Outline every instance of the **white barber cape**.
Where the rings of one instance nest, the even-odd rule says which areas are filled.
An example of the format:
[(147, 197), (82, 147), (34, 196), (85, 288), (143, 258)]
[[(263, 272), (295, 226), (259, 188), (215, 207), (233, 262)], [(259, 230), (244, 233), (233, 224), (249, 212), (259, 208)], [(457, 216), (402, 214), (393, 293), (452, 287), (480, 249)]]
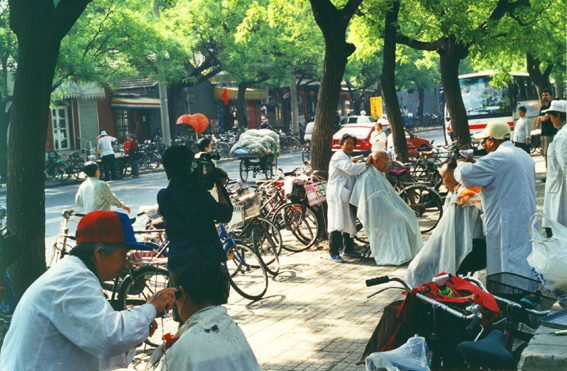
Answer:
[(253, 352), (247, 341), (243, 332), (227, 313), (226, 309), (221, 306), (211, 306), (198, 311), (187, 320), (174, 337), (180, 338), (163, 354), (163, 344), (155, 350), (149, 362), (150, 366), (157, 363), (157, 370), (164, 371), (262, 371)]
[(412, 259), (419, 251), (423, 245), (419, 224), (414, 212), (400, 197), (389, 182), (384, 174), (371, 165), (365, 172), (358, 177), (350, 200), (351, 204), (358, 207), (357, 216), (362, 223), (366, 234), (369, 238), (371, 250), (377, 265), (400, 265)]
[(465, 187), (469, 188), (478, 186), (482, 187), (481, 195), (484, 212), (484, 220), (487, 248), (487, 275), (504, 272), (513, 273), (526, 277), (533, 278), (532, 272), (527, 262), (527, 258), (531, 251), (531, 244), (529, 234), (529, 219), (536, 212), (535, 189), (535, 163), (527, 153), (507, 140), (501, 144), (497, 150), (485, 156), (474, 163), (459, 162), (454, 174), (457, 181)]
[(446, 198), (442, 217), (425, 245), (410, 264), (404, 278), (411, 287), (418, 287), (422, 284), (430, 282), (436, 276), (442, 272), (455, 274), (466, 256), (473, 250), (473, 238), (484, 239), (481, 216), (482, 208), (480, 201), (480, 194), (476, 194), (462, 205), (457, 204), (457, 199), (466, 188), (461, 187), (454, 193), (449, 193)]
[(365, 171), (366, 167), (365, 163), (359, 163), (355, 164), (349, 156), (340, 149), (332, 156), (329, 167), (329, 178), (327, 186), (328, 222), (328, 232), (339, 231), (350, 234), (352, 237), (357, 233), (354, 214), (349, 207), (349, 201), (355, 182), (357, 175)]
[[(548, 148), (547, 153), (547, 177), (545, 185), (545, 193), (543, 213), (553, 220), (567, 227), (567, 125), (564, 125), (557, 133)], [(543, 219), (542, 225), (545, 227), (550, 227), (547, 220)]]
[(109, 370), (128, 366), (135, 354), (135, 347), (149, 336), (149, 327), (156, 314), (155, 308), (149, 303), (128, 311), (115, 311), (106, 300), (99, 280), (78, 257), (70, 256), (63, 259), (50, 268), (27, 289), (17, 306), (0, 355), (0, 370), (20, 371)]

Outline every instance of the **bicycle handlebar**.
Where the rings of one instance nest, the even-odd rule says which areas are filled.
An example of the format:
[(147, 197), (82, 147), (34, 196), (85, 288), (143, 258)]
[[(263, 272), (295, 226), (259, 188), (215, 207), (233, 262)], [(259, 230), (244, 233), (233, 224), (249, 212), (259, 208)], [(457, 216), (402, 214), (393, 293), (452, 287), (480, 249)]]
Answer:
[(383, 277), (379, 277), (371, 279), (366, 280), (366, 286), (369, 287), (381, 284), (390, 282), (390, 278), (387, 276), (381, 276)]

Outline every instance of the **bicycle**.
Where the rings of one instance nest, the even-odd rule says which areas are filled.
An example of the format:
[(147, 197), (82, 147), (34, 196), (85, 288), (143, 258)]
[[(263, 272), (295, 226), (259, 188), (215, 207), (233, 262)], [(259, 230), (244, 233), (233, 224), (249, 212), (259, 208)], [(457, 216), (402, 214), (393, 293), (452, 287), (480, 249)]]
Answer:
[(308, 142), (303, 146), (302, 153), (302, 160), (305, 165), (306, 165), (310, 164), (311, 158), (310, 146), (310, 142)]
[(47, 154), (47, 161), (44, 168), (45, 180), (53, 178), (61, 182), (65, 182), (69, 177), (69, 172), (68, 165), (61, 160), (59, 153), (52, 151)]
[(75, 151), (70, 154), (66, 162), (65, 162), (68, 167), (68, 172), (70, 176), (74, 177), (75, 181), (78, 182), (84, 181), (85, 177), (83, 173), (83, 168), (85, 161), (81, 156), (79, 151)]

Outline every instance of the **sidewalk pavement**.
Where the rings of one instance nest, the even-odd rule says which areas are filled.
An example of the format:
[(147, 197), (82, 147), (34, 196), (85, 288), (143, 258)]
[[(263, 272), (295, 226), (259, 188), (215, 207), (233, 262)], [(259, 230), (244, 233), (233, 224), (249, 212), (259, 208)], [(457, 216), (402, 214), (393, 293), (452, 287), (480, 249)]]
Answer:
[[(398, 267), (377, 267), (373, 260), (367, 259), (362, 263), (357, 259), (348, 259), (346, 264), (338, 264), (329, 260), (326, 245), (316, 250), (293, 254), (284, 254), (281, 258), (282, 269), (280, 275), (270, 280), (267, 295), (259, 302), (251, 302), (232, 291), (227, 310), (244, 332), (263, 370), (267, 371), (274, 370), (365, 370), (363, 365), (357, 366), (367, 342), (376, 326), (386, 305), (403, 297), (399, 290), (389, 290), (366, 300), (367, 295), (374, 293), (378, 288), (366, 288), (365, 279), (386, 275), (404, 276), (408, 264)], [(538, 210), (543, 206), (544, 183), (539, 180), (544, 176), (545, 167), (542, 156), (533, 156), (538, 176), (536, 187)], [(141, 346), (134, 362), (129, 369), (134, 370), (144, 370), (151, 350)]]

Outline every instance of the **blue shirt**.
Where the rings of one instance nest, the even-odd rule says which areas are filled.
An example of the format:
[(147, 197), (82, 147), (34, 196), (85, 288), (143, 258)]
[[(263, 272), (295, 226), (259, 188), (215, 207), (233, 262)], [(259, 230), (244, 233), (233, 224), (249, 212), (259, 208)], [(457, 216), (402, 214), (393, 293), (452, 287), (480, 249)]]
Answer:
[(159, 191), (157, 198), (160, 212), (163, 217), (167, 236), (170, 241), (169, 250), (168, 269), (173, 272), (180, 272), (190, 261), (204, 259), (213, 262), (227, 261), (215, 224), (216, 222), (227, 223), (231, 220), (232, 212), (227, 205), (217, 202), (207, 190), (197, 190), (188, 187), (182, 179), (172, 179), (167, 188)]

